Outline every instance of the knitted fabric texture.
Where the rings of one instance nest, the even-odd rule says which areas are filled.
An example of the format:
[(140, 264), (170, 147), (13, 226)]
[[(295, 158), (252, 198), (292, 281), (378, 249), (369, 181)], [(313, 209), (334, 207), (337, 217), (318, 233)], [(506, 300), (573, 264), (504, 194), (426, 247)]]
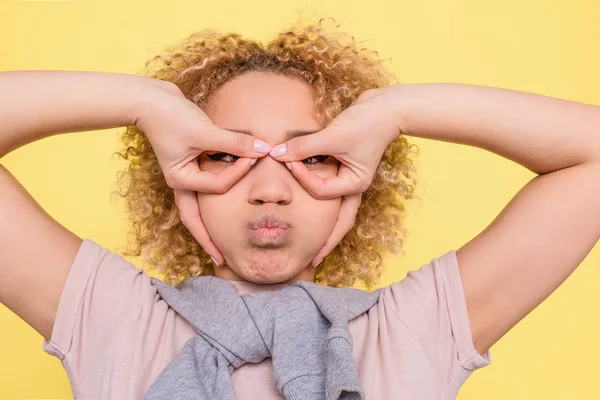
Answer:
[(358, 289), (329, 287), (306, 281), (296, 281), (283, 288), (259, 293), (255, 295), (239, 295), (235, 286), (226, 280), (212, 276), (186, 278), (179, 289), (154, 278), (150, 279), (157, 288), (158, 293), (165, 302), (194, 326), (198, 333), (186, 343), (176, 358), (164, 369), (144, 395), (143, 400), (183, 399), (232, 400), (236, 398), (230, 376), (233, 370), (246, 363), (257, 363), (268, 357), (272, 357), (274, 375), (277, 388), (286, 399), (364, 400), (365, 396), (352, 359), (352, 340), (348, 327), (349, 321), (367, 311), (378, 302), (381, 289), (371, 292)]

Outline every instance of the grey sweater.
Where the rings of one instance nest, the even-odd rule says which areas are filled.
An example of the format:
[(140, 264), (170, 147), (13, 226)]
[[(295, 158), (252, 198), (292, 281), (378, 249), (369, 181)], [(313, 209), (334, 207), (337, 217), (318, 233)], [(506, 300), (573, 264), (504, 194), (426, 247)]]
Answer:
[(348, 321), (362, 314), (378, 302), (381, 289), (371, 292), (350, 288), (333, 288), (306, 281), (296, 281), (283, 288), (254, 295), (239, 295), (235, 286), (226, 280), (212, 276), (186, 278), (179, 289), (154, 278), (151, 283), (156, 286), (161, 298), (195, 327), (198, 333), (186, 343), (177, 357), (161, 373), (145, 394), (143, 400), (186, 399), (235, 400), (235, 395), (230, 377), (233, 370), (246, 363), (257, 363), (268, 357), (272, 357), (276, 388), (288, 399), (364, 400), (364, 394), (357, 375), (352, 357), (352, 340), (348, 327)]

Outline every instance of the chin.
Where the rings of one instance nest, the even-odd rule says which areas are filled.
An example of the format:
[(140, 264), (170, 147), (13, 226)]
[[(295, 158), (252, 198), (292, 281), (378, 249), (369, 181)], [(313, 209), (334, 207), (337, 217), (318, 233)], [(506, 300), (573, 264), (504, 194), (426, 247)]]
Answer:
[[(288, 268), (283, 267), (274, 269), (272, 265), (253, 265), (248, 267), (244, 270), (237, 274), (244, 280), (258, 284), (271, 284), (290, 283), (302, 277), (299, 275), (308, 275), (303, 273), (303, 270), (291, 270)], [(304, 279), (312, 280), (309, 277)]]
[(281, 251), (263, 250), (259, 250), (242, 257), (240, 254), (231, 258), (231, 264), (224, 266), (227, 268), (222, 270), (221, 275), (226, 279), (237, 280), (241, 280), (258, 284), (273, 284), (290, 283), (296, 280), (301, 279), (314, 281), (314, 271), (309, 264), (310, 261), (302, 261), (286, 252)]
[(258, 266), (254, 265), (244, 272), (243, 278), (251, 282), (262, 284), (282, 283), (288, 280), (294, 276), (294, 274), (291, 274), (283, 269), (274, 269), (270, 266)]

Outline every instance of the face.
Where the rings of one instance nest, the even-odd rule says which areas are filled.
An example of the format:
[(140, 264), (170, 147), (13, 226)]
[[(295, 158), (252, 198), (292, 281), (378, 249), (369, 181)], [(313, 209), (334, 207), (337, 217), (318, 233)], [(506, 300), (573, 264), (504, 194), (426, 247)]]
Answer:
[[(241, 280), (264, 284), (271, 283), (288, 283), (298, 280), (314, 281), (314, 268), (308, 264), (324, 244), (332, 229), (339, 213), (341, 198), (322, 200), (314, 199), (299, 183), (284, 164), (267, 155), (258, 160), (244, 176), (224, 194), (197, 194), (201, 217), (211, 238), (224, 256), (225, 264), (215, 268), (215, 276), (229, 280)], [(209, 100), (203, 110), (216, 126), (230, 130), (242, 130), (250, 132), (253, 136), (274, 146), (288, 139), (286, 131), (318, 131), (324, 128), (315, 118), (313, 94), (310, 85), (297, 78), (279, 76), (265, 73), (252, 72), (241, 75), (223, 85)], [(239, 157), (230, 154), (208, 151), (199, 155), (200, 170), (218, 173), (234, 163)], [(308, 158), (302, 161), (312, 172), (323, 178), (336, 176), (340, 164), (334, 157), (324, 155)], [(257, 231), (249, 228), (249, 224), (268, 214), (275, 215), (290, 224), (284, 234), (275, 238), (271, 235), (280, 234), (283, 230), (264, 228)]]

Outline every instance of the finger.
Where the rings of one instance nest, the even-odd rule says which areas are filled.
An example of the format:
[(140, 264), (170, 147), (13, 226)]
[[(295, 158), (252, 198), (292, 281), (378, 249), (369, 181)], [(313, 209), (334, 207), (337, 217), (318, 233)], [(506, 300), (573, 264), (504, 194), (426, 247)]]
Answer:
[(324, 245), (317, 253), (310, 264), (314, 266), (333, 250), (344, 237), (354, 226), (357, 213), (361, 203), (362, 194), (354, 194), (343, 198), (337, 220), (331, 232)]
[(364, 192), (362, 182), (345, 166), (341, 164), (338, 176), (334, 177), (322, 178), (308, 169), (302, 162), (290, 162), (292, 167), (291, 171), (294, 176), (303, 187), (306, 190), (316, 199), (328, 199)]
[(269, 154), (278, 161), (299, 161), (317, 155), (330, 155), (335, 156), (340, 142), (335, 140), (335, 132), (332, 126), (318, 132), (308, 135), (297, 137), (284, 142), (280, 145), (285, 145), (285, 153), (281, 154), (278, 150), (284, 147), (275, 149), (276, 145)]
[(196, 162), (189, 162), (185, 167), (170, 178), (168, 185), (176, 189), (196, 191), (203, 193), (213, 193), (222, 194), (226, 192), (243, 176), (248, 172), (252, 165), (252, 159), (248, 158), (239, 158), (234, 164), (226, 168), (221, 172), (217, 174), (210, 172), (201, 170)]
[(257, 158), (268, 154), (271, 150), (271, 146), (267, 143), (257, 139), (250, 135), (227, 130), (214, 126), (212, 131), (206, 133), (211, 135), (212, 148), (206, 148), (206, 144), (203, 145), (202, 151), (210, 150), (226, 152), (240, 157), (251, 158)]
[(224, 262), (224, 258), (210, 237), (201, 217), (195, 192), (189, 191), (185, 191), (176, 189), (174, 192), (176, 205), (179, 211), (181, 221), (204, 250), (208, 254), (214, 258), (221, 266)]
[[(224, 193), (227, 191), (249, 171), (254, 163), (258, 159), (246, 158), (238, 158), (233, 165), (229, 166), (222, 171), (216, 175), (216, 179), (217, 183), (223, 185), (220, 187), (224, 190), (218, 193)], [(219, 188), (218, 184), (216, 187)]]

